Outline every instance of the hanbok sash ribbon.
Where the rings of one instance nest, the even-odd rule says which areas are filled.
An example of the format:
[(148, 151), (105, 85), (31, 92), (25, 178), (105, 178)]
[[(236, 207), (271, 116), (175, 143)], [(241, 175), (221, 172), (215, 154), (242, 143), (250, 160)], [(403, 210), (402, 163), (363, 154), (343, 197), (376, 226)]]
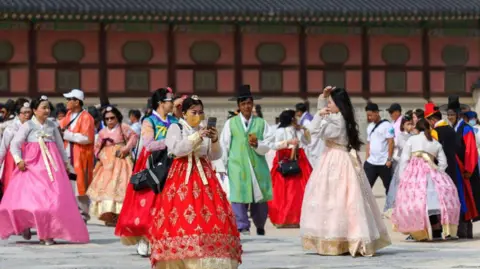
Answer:
[(435, 157), (428, 153), (423, 151), (417, 151), (411, 153), (411, 157), (415, 157), (420, 158), (424, 160), (434, 169), (438, 169), (437, 165), (434, 162)]
[(208, 182), (201, 162), (201, 158), (195, 153), (193, 152), (188, 155), (188, 163), (186, 176), (185, 180), (185, 184), (188, 184), (189, 180), (192, 171), (193, 165), (194, 160), (196, 165), (197, 169), (202, 181), (203, 185), (208, 185)]
[(349, 153), (349, 156), (354, 166), (354, 167), (357, 171), (358, 172), (362, 167), (362, 163), (359, 156), (357, 151), (353, 149), (352, 149), (348, 152), (348, 148), (344, 145), (342, 145), (330, 140), (325, 140), (325, 145), (330, 148), (333, 148), (343, 150), (347, 152)]
[(43, 160), (47, 170), (47, 172), (51, 181), (53, 182), (54, 180), (53, 173), (52, 175), (51, 167), (53, 167), (54, 171), (58, 171), (58, 168), (53, 158), (46, 145), (44, 138), (46, 138), (51, 137), (42, 131), (38, 131), (36, 134), (41, 151), (42, 157)]

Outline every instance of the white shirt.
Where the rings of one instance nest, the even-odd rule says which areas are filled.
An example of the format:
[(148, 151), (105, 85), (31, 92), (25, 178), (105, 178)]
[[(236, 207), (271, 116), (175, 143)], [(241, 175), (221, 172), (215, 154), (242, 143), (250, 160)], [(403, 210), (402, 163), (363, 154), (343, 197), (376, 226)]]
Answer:
[(376, 124), (374, 123), (370, 123), (367, 128), (367, 141), (369, 142), (369, 146), (370, 154), (367, 162), (373, 165), (385, 165), (388, 159), (388, 139), (393, 139), (395, 136), (395, 131), (393, 126), (389, 121), (384, 121), (372, 132)]

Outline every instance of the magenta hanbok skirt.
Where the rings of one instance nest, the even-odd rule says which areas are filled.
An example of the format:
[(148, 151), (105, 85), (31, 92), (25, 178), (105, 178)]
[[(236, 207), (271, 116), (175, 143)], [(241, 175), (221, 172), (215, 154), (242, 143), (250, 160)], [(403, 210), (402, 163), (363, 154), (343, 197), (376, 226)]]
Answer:
[(53, 176), (53, 182), (49, 177), (39, 144), (34, 142), (29, 142), (24, 144), (23, 157), (27, 170), (23, 172), (16, 168), (14, 170), (9, 185), (0, 205), (0, 239), (6, 239), (13, 235), (21, 234), (26, 228), (35, 228), (40, 240), (59, 239), (77, 243), (89, 243), (89, 236), (87, 228), (80, 214), (71, 184), (69, 180), (63, 160), (54, 141), (45, 143), (57, 168), (56, 170), (49, 161), (49, 165)]

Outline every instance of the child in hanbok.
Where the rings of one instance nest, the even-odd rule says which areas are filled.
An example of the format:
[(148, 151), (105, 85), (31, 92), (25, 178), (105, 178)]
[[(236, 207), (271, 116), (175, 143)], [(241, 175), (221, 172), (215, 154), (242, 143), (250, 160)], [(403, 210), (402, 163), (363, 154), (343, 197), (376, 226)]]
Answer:
[(87, 192), (91, 201), (90, 210), (90, 215), (96, 216), (99, 220), (104, 221), (107, 226), (115, 226), (117, 218), (121, 210), (127, 187), (129, 183), (133, 168), (133, 162), (131, 158), (131, 151), (136, 145), (138, 138), (137, 134), (126, 124), (122, 123), (123, 117), (120, 111), (116, 107), (108, 106), (103, 113), (103, 119), (106, 127), (100, 130), (98, 138), (95, 144), (95, 154), (98, 160), (95, 168), (93, 172), (93, 180)]
[(384, 215), (387, 217), (391, 217), (391, 212), (394, 206), (397, 189), (400, 181), (400, 158), (405, 144), (408, 139), (411, 135), (410, 133), (414, 127), (413, 124), (413, 119), (408, 115), (403, 115), (400, 127), (400, 132), (396, 140), (395, 149), (393, 157), (396, 164), (390, 185), (386, 200), (384, 211)]
[[(300, 222), (301, 208), (306, 185), (312, 171), (311, 166), (304, 149), (310, 142), (310, 136), (309, 132), (305, 127), (297, 129), (298, 125), (296, 124), (295, 111), (291, 110), (284, 110), (280, 116), (280, 123), (275, 132), (275, 138), (274, 149), (276, 153), (271, 170), (273, 200), (268, 202), (268, 211), (271, 222), (278, 228), (298, 228)], [(289, 161), (293, 155), (301, 171), (297, 174), (283, 176), (279, 170), (281, 162)]]
[(47, 119), (50, 113), (50, 106), (47, 98), (43, 96), (32, 101), (31, 106), (35, 116), (20, 127), (11, 144), (10, 150), (17, 167), (13, 172), (8, 192), (7, 190), (0, 205), (0, 238), (5, 239), (12, 235), (24, 233), (24, 237), (31, 237), (29, 228), (35, 228), (41, 243), (45, 245), (51, 245), (55, 243), (54, 239), (60, 239), (76, 243), (86, 243), (90, 240), (87, 228), (78, 210), (73, 190), (67, 172), (67, 167), (71, 172), (73, 171), (63, 147), (63, 141), (55, 123)]
[(196, 95), (184, 100), (182, 107), (185, 119), (180, 119), (179, 124), (172, 124), (168, 130), (165, 141), (169, 154), (173, 154), (175, 158), (172, 164), (163, 190), (152, 211), (154, 215), (150, 236), (152, 247), (151, 261), (153, 268), (162, 269), (190, 269), (194, 268), (209, 269), (237, 269), (241, 261), (242, 249), (234, 215), (230, 204), (215, 175), (210, 160), (216, 160), (221, 158), (222, 152), (218, 139), (218, 134), (216, 128), (200, 128), (200, 120), (203, 114), (203, 105)]
[(404, 146), (400, 162), (400, 168), (401, 173), (391, 220), (395, 230), (405, 234), (409, 234), (414, 240), (420, 241), (443, 238), (448, 239), (456, 236), (460, 213), (460, 204), (457, 190), (452, 180), (445, 172), (447, 165), (447, 160), (441, 144), (432, 138), (430, 124), (424, 119), (419, 119), (415, 127), (420, 133), (409, 138)]
[(353, 255), (373, 256), (377, 250), (385, 247), (391, 244), (389, 236), (376, 201), (359, 159), (357, 152), (362, 144), (359, 138), (358, 125), (355, 120), (354, 110), (346, 89), (327, 87), (318, 100), (318, 111), (315, 115), (310, 127), (318, 134), (325, 143), (325, 148), (311, 175), (306, 187), (303, 201), (300, 228), (304, 250), (313, 250), (322, 255), (341, 255), (347, 253)]

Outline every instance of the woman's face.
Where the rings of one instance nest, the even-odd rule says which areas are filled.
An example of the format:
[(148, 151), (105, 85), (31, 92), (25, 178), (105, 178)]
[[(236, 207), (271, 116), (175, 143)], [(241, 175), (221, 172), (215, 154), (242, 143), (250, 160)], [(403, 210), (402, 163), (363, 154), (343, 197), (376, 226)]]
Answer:
[(403, 124), (403, 128), (405, 132), (409, 133), (412, 132), (413, 128), (414, 128), (413, 121), (413, 120), (411, 121), (407, 121)]
[(184, 115), (184, 118), (191, 127), (197, 127), (200, 123), (204, 117), (204, 113), (203, 108), (201, 105), (197, 105), (193, 106), (186, 111)]
[(23, 123), (28, 120), (32, 117), (32, 112), (31, 108), (27, 107), (22, 107), (18, 116), (19, 120)]
[(339, 111), (339, 110), (335, 103), (331, 97), (329, 97), (327, 106), (331, 113), (338, 113)]
[(109, 129), (113, 129), (118, 123), (118, 120), (114, 113), (110, 112), (107, 112), (104, 117), (105, 122), (107, 126)]
[(36, 118), (40, 120), (45, 120), (49, 117), (50, 113), (50, 106), (48, 101), (42, 101), (37, 108), (33, 110), (34, 113)]

